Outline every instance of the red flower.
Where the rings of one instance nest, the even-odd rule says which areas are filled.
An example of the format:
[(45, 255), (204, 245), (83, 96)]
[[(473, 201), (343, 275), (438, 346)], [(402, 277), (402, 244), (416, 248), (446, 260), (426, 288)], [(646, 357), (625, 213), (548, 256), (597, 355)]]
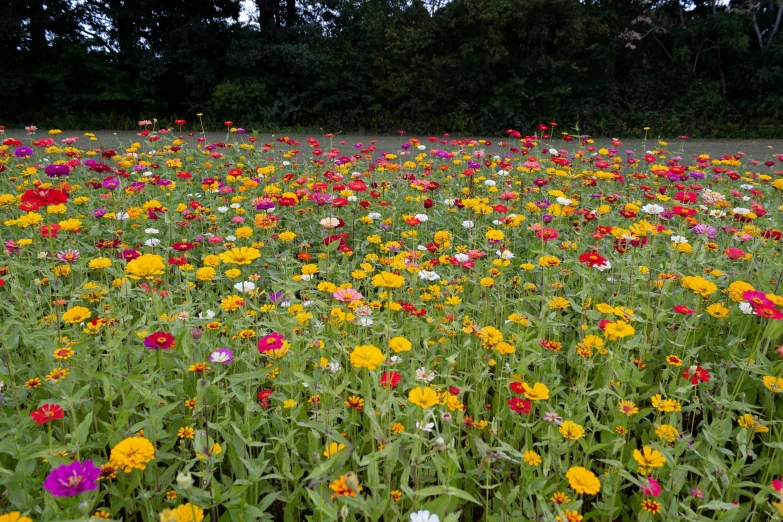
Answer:
[(34, 206), (45, 206), (62, 204), (67, 202), (69, 197), (67, 193), (56, 189), (41, 189), (37, 190), (27, 190), (21, 197), (22, 203), (28, 204)]
[(600, 266), (605, 264), (606, 260), (603, 256), (594, 251), (590, 252), (585, 252), (579, 256), (579, 262), (586, 264), (590, 267)]
[(683, 378), (690, 379), (693, 385), (696, 385), (702, 382), (706, 383), (710, 381), (711, 376), (707, 370), (699, 366), (695, 366), (697, 367), (686, 370), (682, 376)]
[(509, 387), (512, 392), (518, 395), (525, 393), (526, 391), (524, 387), (523, 383), (517, 381), (510, 383)]
[(144, 341), (144, 346), (150, 349), (157, 349), (168, 350), (174, 348), (176, 345), (175, 337), (169, 333), (158, 331), (147, 336)]
[(270, 401), (269, 399), (274, 390), (266, 389), (258, 393), (258, 397), (261, 407), (265, 409), (270, 406)]
[(513, 411), (519, 414), (529, 414), (531, 410), (531, 401), (518, 398), (519, 397), (514, 397), (508, 400), (508, 404)]
[(390, 372), (383, 372), (380, 378), (381, 385), (385, 388), (392, 389), (396, 387), (400, 383), (401, 379), (401, 375), (395, 371)]
[(679, 314), (690, 315), (695, 313), (695, 310), (693, 310), (684, 305), (676, 305), (674, 308), (674, 312)]
[(57, 419), (62, 419), (64, 415), (64, 411), (61, 406), (53, 404), (45, 404), (30, 414), (30, 416), (35, 420), (38, 425), (42, 425)]

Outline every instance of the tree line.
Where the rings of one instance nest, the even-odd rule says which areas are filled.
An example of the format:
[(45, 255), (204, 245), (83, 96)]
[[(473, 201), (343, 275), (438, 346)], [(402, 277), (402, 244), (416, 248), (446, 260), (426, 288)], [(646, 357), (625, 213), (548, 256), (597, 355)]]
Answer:
[(648, 125), (661, 134), (713, 137), (783, 137), (783, 38), (780, 34), (783, 0), (254, 0), (244, 4), (239, 0), (47, 0), (38, 2), (0, 0), (0, 124), (54, 126), (65, 128), (134, 128), (138, 120), (156, 117), (169, 124), (177, 117), (193, 122), (198, 113), (214, 129), (228, 119), (248, 129), (324, 127), (328, 130), (499, 133), (508, 128), (528, 129), (541, 122), (558, 121), (563, 129), (596, 135), (640, 135)]

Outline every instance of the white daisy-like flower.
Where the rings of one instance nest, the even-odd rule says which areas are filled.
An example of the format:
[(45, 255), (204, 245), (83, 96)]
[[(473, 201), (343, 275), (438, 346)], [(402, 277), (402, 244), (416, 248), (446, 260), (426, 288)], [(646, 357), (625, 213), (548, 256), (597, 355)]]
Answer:
[(237, 291), (246, 293), (251, 291), (255, 289), (256, 285), (250, 281), (243, 281), (238, 283), (233, 286)]
[(154, 247), (160, 244), (162, 240), (155, 238), (150, 238), (144, 242), (145, 245), (150, 247)]
[(146, 234), (153, 235), (159, 234), (159, 230), (155, 228), (148, 228), (144, 231)]
[(434, 281), (440, 279), (440, 277), (437, 273), (433, 271), (422, 270), (418, 272), (418, 277), (423, 280), (432, 281)]
[(468, 230), (474, 228), (475, 224), (473, 221), (470, 220), (466, 220), (462, 222), (462, 224), (463, 228), (468, 229)]

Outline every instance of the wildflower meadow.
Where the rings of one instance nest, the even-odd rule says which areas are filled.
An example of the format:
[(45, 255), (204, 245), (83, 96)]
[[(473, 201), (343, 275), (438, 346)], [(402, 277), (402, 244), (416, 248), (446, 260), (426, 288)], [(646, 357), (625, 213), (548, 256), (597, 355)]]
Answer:
[(197, 121), (176, 120), (161, 128), (157, 121), (141, 121), (136, 141), (108, 143), (94, 135), (28, 128), (26, 137), (0, 136), (0, 278), (0, 402), (0, 522), (111, 520), (149, 522), (300, 521), (732, 521), (783, 520), (783, 259), (783, 153), (754, 158), (731, 150), (713, 156), (689, 149), (686, 136), (667, 142), (648, 134), (642, 150), (561, 131), (554, 122), (488, 139), (396, 135), (391, 146), (349, 142), (329, 133), (302, 140), (256, 134), (226, 121), (224, 141), (208, 140)]

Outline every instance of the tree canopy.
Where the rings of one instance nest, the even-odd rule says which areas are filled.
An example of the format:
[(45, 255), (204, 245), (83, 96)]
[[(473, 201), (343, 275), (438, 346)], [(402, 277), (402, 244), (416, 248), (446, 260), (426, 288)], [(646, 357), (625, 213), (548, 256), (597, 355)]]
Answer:
[(39, 2), (4, 0), (0, 24), (0, 62), (2, 66), (1, 125), (39, 124), (73, 128), (131, 128), (139, 118), (192, 118), (202, 112), (210, 123), (232, 120), (247, 128), (324, 127), (341, 130), (500, 133), (507, 127), (526, 128), (551, 119), (595, 135), (635, 135), (648, 125), (662, 132), (700, 136), (783, 136), (783, 38), (780, 34), (783, 0), (256, 0), (243, 6), (240, 0), (46, 0)]

